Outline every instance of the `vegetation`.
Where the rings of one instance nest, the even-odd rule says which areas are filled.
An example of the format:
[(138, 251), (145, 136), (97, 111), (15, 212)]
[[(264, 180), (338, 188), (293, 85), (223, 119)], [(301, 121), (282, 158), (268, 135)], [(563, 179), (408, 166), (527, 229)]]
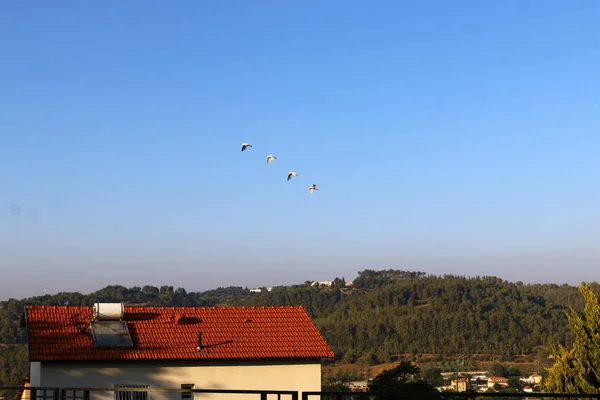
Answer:
[(306, 308), (336, 354), (336, 361), (347, 363), (363, 362), (371, 365), (429, 354), (433, 361), (442, 361), (445, 356), (462, 355), (466, 358), (478, 360), (493, 360), (497, 355), (502, 362), (512, 361), (525, 354), (535, 357), (553, 343), (569, 344), (572, 337), (564, 312), (570, 304), (581, 310), (584, 304), (575, 287), (564, 285), (527, 285), (507, 282), (494, 277), (427, 276), (417, 273), (394, 276), (388, 271), (367, 271), (361, 272), (352, 289), (330, 288), (324, 289), (306, 285), (278, 289), (250, 297), (246, 303), (260, 305), (285, 305), (300, 304)]
[(569, 325), (575, 334), (575, 338), (570, 349), (566, 349), (564, 345), (559, 344), (555, 352), (556, 363), (549, 371), (548, 376), (542, 382), (542, 391), (558, 393), (600, 393), (600, 303), (597, 295), (589, 285), (581, 285), (580, 290), (586, 302), (583, 316), (573, 308), (567, 313)]
[(499, 363), (494, 363), (489, 369), (490, 376), (509, 378), (512, 377), (519, 377), (523, 375), (522, 371), (518, 368), (514, 366), (506, 366)]
[[(327, 363), (342, 363), (365, 368), (391, 362), (408, 361), (452, 371), (454, 358), (460, 356), (474, 369), (482, 362), (514, 362), (525, 359), (530, 361), (547, 359), (551, 346), (558, 344), (569, 348), (575, 343), (578, 331), (568, 328), (577, 320), (565, 313), (571, 305), (575, 313), (582, 312), (585, 304), (576, 287), (566, 285), (513, 283), (494, 277), (465, 277), (450, 275), (436, 276), (418, 272), (390, 270), (379, 271), (361, 270), (352, 287), (347, 287), (344, 279), (336, 278), (331, 287), (313, 286), (310, 282), (257, 293), (241, 287), (220, 288), (204, 292), (188, 292), (183, 288), (143, 286), (139, 287), (108, 286), (92, 294), (64, 293), (0, 302), (0, 344), (0, 385), (16, 385), (27, 372), (27, 354), (24, 329), (18, 326), (25, 304), (52, 305), (91, 305), (96, 302), (122, 302), (131, 305), (174, 306), (260, 305), (303, 305), (337, 356)], [(598, 292), (598, 284), (588, 286), (590, 291)], [(353, 374), (365, 378), (364, 371)], [(513, 375), (507, 371), (503, 375)]]
[[(396, 367), (384, 371), (371, 380), (368, 384), (368, 390), (372, 392), (431, 392), (435, 390), (434, 386), (422, 379), (416, 379), (414, 378), (422, 373), (419, 367), (410, 362), (402, 361)], [(378, 396), (383, 399), (384, 396)], [(374, 398), (378, 400), (378, 397)]]
[[(22, 345), (0, 345), (0, 386), (18, 386), (23, 378), (29, 375), (28, 355), (26, 346)], [(16, 394), (16, 392), (2, 392), (0, 389), (0, 397), (10, 398)]]
[(422, 379), (433, 387), (438, 387), (443, 386), (444, 380), (441, 374), (442, 369), (438, 367), (429, 367), (422, 370)]

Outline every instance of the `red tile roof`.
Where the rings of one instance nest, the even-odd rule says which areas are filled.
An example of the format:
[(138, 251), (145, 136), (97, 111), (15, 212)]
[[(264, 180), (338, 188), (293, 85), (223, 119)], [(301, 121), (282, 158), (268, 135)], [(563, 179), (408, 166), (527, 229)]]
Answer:
[[(93, 319), (92, 307), (58, 306), (26, 306), (26, 320), (31, 361), (112, 360), (166, 360), (276, 358), (330, 358), (334, 355), (304, 309), (300, 306), (260, 307), (222, 307), (208, 308), (204, 307), (184, 308), (162, 307), (125, 307), (125, 316), (134, 346), (133, 348), (96, 348), (90, 330), (90, 323)], [(207, 355), (197, 351), (198, 332), (202, 332), (202, 342)]]

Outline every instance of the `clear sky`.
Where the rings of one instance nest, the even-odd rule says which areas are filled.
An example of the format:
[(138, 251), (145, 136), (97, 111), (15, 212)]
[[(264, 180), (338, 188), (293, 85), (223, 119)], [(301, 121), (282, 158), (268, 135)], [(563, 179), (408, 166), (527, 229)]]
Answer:
[[(514, 0), (499, 1), (366, 0), (184, 0), (175, 2), (144, 0), (98, 2), (5, 0), (0, 3), (0, 202), (0, 299), (64, 291), (90, 292), (110, 284), (172, 286), (195, 290), (234, 285), (256, 287), (356, 276), (358, 270), (395, 268), (439, 274), (493, 275), (513, 281), (571, 283), (600, 279), (600, 1)], [(308, 186), (314, 182), (321, 189), (310, 196)], [(300, 174), (287, 183), (289, 168)], [(267, 152), (279, 158), (267, 166)], [(240, 153), (243, 140), (254, 146)]]

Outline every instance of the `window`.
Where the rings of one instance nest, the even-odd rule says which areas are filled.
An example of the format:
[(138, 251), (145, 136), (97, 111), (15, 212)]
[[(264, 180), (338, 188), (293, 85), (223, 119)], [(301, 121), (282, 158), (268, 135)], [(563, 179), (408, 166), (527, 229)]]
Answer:
[[(194, 395), (194, 393), (192, 392), (181, 392), (181, 400), (189, 400), (193, 399)], [(195, 385), (196, 384), (182, 384), (181, 387), (181, 389), (194, 389)]]
[[(115, 391), (114, 400), (148, 400), (148, 392), (144, 391)], [(115, 385), (115, 388), (137, 388), (135, 389), (144, 388), (149, 388), (149, 385)]]
[[(60, 395), (60, 399), (63, 400), (85, 400), (86, 397), (84, 391), (76, 390), (70, 390), (62, 389)], [(40, 391), (43, 393), (44, 399), (46, 395), (44, 391)]]

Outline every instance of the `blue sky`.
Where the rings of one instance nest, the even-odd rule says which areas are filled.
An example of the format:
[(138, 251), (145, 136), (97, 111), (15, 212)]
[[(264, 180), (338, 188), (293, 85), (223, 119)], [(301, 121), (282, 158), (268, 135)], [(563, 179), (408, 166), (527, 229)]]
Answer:
[[(572, 283), (598, 279), (600, 223), (600, 77), (600, 3), (595, 1), (517, 0), (490, 2), (312, 0), (182, 1), (172, 6), (163, 1), (81, 2), (73, 0), (31, 4), (10, 0), (0, 4), (0, 201), (6, 211), (0, 214), (0, 298), (23, 297), (47, 291), (93, 291), (108, 284), (181, 286), (191, 291), (233, 285), (254, 287), (356, 276), (358, 270), (397, 268), (438, 274), (495, 275), (512, 281)], [(279, 157), (270, 166), (264, 162), (267, 152)], [(246, 153), (239, 150), (242, 140), (254, 144)], [(22, 207), (19, 216), (9, 213), (11, 203)], [(307, 187), (318, 183), (320, 191), (310, 196)], [(289, 168), (300, 175), (285, 181)]]

